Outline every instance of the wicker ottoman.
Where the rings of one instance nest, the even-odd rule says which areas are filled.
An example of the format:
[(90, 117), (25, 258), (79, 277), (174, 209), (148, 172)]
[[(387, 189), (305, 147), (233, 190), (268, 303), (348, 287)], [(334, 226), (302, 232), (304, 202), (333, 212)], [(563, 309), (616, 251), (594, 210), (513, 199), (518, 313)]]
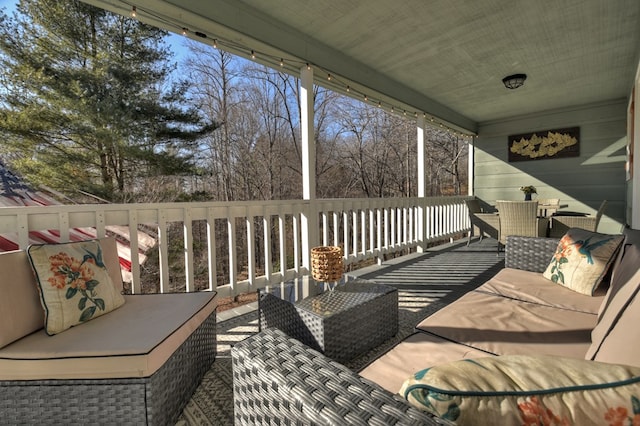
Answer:
[(377, 346), (398, 332), (398, 294), (396, 288), (361, 279), (352, 278), (335, 286), (333, 290), (326, 291), (326, 285), (306, 277), (272, 288), (259, 290), (259, 309), (260, 329), (276, 327), (288, 335), (323, 353), (328, 357), (339, 362), (347, 361)]

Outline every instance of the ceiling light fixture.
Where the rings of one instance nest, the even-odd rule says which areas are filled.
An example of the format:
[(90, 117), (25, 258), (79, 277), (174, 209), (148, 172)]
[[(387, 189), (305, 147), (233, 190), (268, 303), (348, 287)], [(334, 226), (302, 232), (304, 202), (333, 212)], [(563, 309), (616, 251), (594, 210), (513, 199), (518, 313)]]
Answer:
[(515, 74), (506, 77), (502, 79), (502, 81), (506, 88), (511, 89), (516, 89), (522, 86), (527, 77), (526, 74)]

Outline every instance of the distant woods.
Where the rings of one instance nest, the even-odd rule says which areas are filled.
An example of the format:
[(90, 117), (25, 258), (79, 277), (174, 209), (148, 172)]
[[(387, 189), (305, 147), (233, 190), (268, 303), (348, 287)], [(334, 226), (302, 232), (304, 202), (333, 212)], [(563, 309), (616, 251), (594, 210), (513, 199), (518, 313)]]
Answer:
[[(226, 52), (197, 42), (187, 41), (185, 45), (188, 51), (183, 67), (190, 83), (192, 98), (205, 116), (215, 118), (221, 127), (202, 139), (198, 159), (202, 172), (197, 182), (198, 190), (219, 200), (286, 199), (302, 198), (301, 171), (299, 82), (297, 78), (251, 62), (239, 59)], [(417, 196), (416, 134), (416, 120), (390, 113), (315, 85), (314, 95), (317, 192), (318, 198), (385, 197)], [(458, 194), (466, 190), (467, 142), (443, 130), (427, 128), (427, 167), (428, 195)]]
[[(294, 77), (240, 58), (210, 46), (185, 39), (180, 63), (176, 63), (166, 40), (168, 33), (123, 16), (116, 15), (77, 1), (21, 0), (13, 17), (0, 14), (0, 131), (2, 135), (0, 154), (9, 165), (33, 184), (50, 187), (78, 200), (80, 193), (90, 193), (114, 202), (142, 202), (186, 200), (257, 200), (301, 198), (301, 170), (299, 80)], [(317, 190), (318, 198), (415, 196), (417, 188), (415, 121), (315, 86), (315, 122)], [(441, 129), (427, 128), (426, 166), (428, 195), (459, 194), (466, 190), (467, 142)]]

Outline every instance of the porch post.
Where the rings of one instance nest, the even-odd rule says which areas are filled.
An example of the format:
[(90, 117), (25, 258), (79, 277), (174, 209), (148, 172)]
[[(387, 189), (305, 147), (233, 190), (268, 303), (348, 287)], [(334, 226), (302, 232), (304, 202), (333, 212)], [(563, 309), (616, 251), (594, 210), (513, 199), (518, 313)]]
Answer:
[(633, 138), (633, 146), (629, 147), (632, 151), (627, 155), (631, 155), (633, 160), (627, 167), (631, 167), (632, 181), (627, 183), (627, 194), (630, 194), (631, 200), (627, 200), (627, 223), (634, 229), (640, 229), (640, 134), (640, 64), (636, 73), (635, 88), (632, 92), (630, 104), (628, 131), (627, 138)]
[(474, 193), (474, 158), (475, 138), (473, 135), (468, 145), (468, 195), (473, 197)]
[(308, 209), (301, 214), (301, 256), (302, 266), (311, 272), (310, 256), (311, 248), (318, 244), (318, 217), (316, 201), (316, 155), (314, 131), (314, 106), (313, 83), (313, 69), (306, 65), (301, 68), (300, 87), (301, 124), (303, 199), (309, 201)]
[(425, 164), (425, 119), (423, 115), (418, 115), (417, 120), (417, 162), (418, 194), (419, 202), (417, 214), (418, 214), (418, 221), (417, 237), (418, 243), (416, 251), (420, 253), (424, 252), (426, 249), (425, 234), (425, 205), (426, 187)]

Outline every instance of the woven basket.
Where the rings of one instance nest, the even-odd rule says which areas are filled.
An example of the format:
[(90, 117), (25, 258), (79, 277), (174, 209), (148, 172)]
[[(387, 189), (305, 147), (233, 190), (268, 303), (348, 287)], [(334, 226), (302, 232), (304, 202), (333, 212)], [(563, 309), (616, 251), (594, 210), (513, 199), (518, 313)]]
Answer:
[(343, 252), (341, 247), (335, 246), (319, 246), (311, 249), (311, 266), (313, 279), (317, 281), (336, 281), (340, 280), (343, 274)]

